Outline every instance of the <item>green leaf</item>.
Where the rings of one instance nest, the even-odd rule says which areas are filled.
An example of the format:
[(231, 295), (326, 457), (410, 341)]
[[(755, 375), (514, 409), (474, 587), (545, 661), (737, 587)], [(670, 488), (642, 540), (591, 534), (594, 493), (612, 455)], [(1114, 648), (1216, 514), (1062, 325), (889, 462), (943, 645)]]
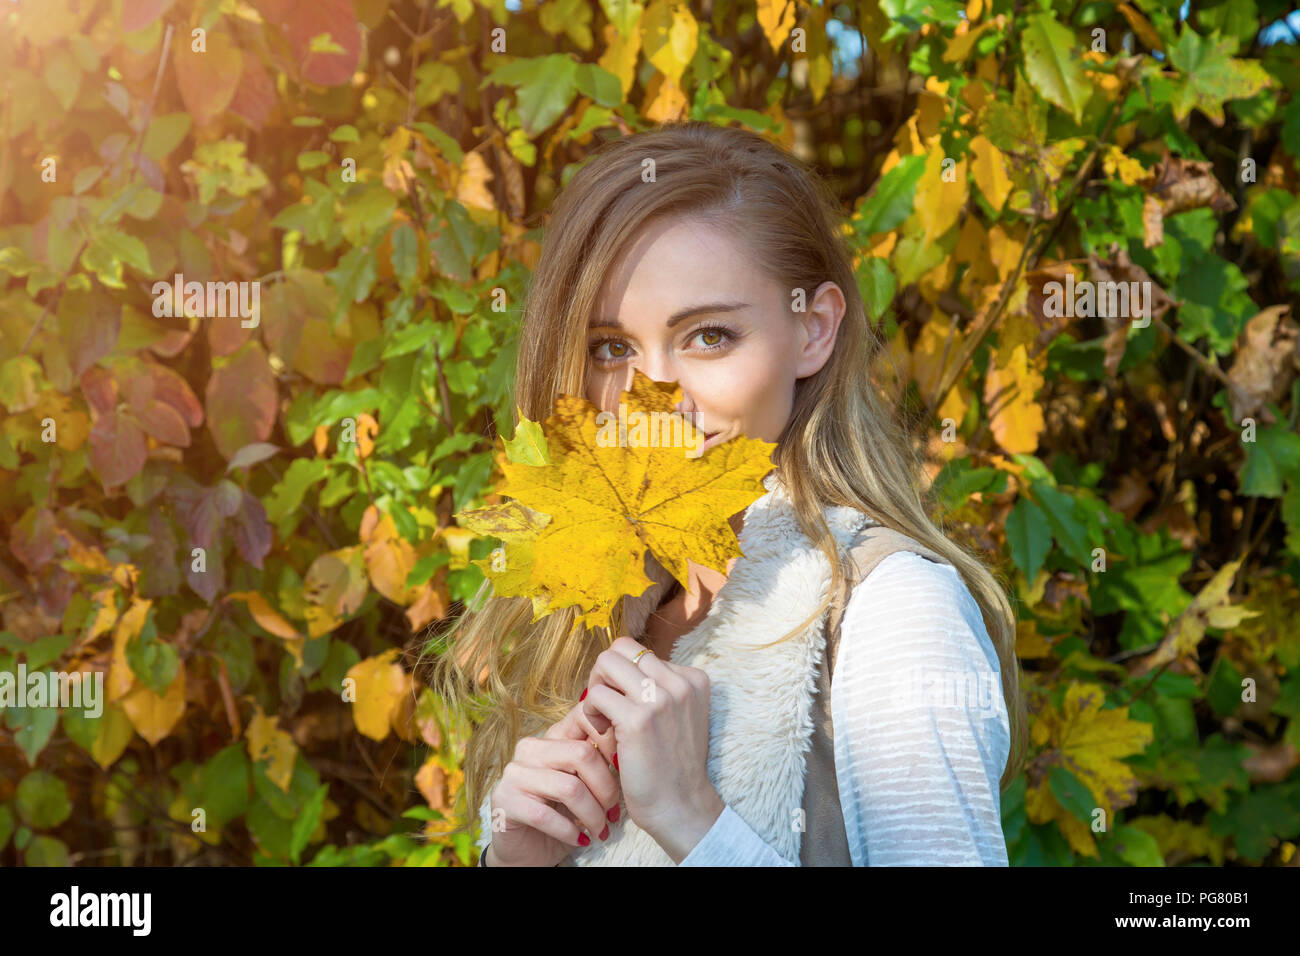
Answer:
[(881, 178), (871, 196), (860, 204), (853, 218), (853, 225), (857, 236), (862, 239), (897, 228), (912, 214), (917, 185), (925, 170), (926, 158), (924, 154), (913, 154), (903, 158)]
[(1077, 519), (1077, 502), (1075, 498), (1048, 484), (1039, 483), (1032, 486), (1032, 493), (1042, 508), (1054, 537), (1068, 556), (1086, 567), (1091, 567), (1092, 556), (1086, 526)]
[(1277, 498), (1283, 495), (1283, 480), (1300, 481), (1300, 437), (1282, 422), (1257, 429), (1255, 442), (1243, 442), (1245, 458), (1240, 477), (1241, 495)]
[(1050, 549), (1051, 537), (1045, 513), (1029, 498), (1021, 494), (1006, 521), (1006, 536), (1012, 559), (1032, 585)]
[(1077, 125), (1082, 122), (1083, 110), (1093, 91), (1093, 87), (1082, 69), (1079, 53), (1080, 43), (1072, 31), (1060, 23), (1050, 14), (1040, 13), (1028, 17), (1021, 39), (1026, 74), (1034, 89), (1047, 100), (1071, 115)]
[(545, 56), (516, 59), (492, 71), (479, 86), (493, 84), (516, 87), (518, 110), (524, 130), (531, 136), (536, 136), (552, 125), (571, 103), (576, 91), (578, 64), (570, 56), (563, 54), (552, 54)]
[(26, 849), (24, 856), (25, 865), (32, 867), (67, 867), (71, 865), (67, 846), (63, 841), (49, 836), (41, 835), (33, 838)]
[(198, 796), (209, 820), (221, 827), (245, 813), (248, 806), (251, 787), (249, 762), (245, 743), (239, 742), (225, 747), (210, 759), (198, 772)]
[(889, 309), (897, 292), (898, 281), (887, 260), (877, 257), (869, 257), (862, 261), (855, 273), (865, 308), (873, 322), (879, 322)]
[(519, 422), (513, 439), (504, 442), (507, 457), (512, 463), (542, 466), (550, 464), (549, 451), (546, 438), (539, 423), (529, 420), (519, 411)]
[(36, 770), (27, 774), (19, 783), (14, 794), (14, 804), (21, 819), (34, 829), (46, 829), (61, 825), (71, 814), (72, 810), (64, 783), (52, 774), (41, 770)]
[(1116, 823), (1111, 838), (1115, 852), (1126, 862), (1133, 866), (1148, 867), (1165, 867), (1165, 861), (1157, 842), (1152, 836), (1139, 828)]
[(1200, 36), (1184, 23), (1177, 45), (1169, 50), (1169, 62), (1182, 73), (1171, 104), (1175, 118), (1181, 122), (1193, 108), (1198, 109), (1218, 127), (1224, 124), (1223, 105), (1225, 101), (1252, 97), (1271, 84), (1270, 76), (1256, 59), (1234, 59), (1231, 55), (1236, 46), (1235, 40), (1221, 38), (1217, 33), (1208, 38)]
[(301, 852), (305, 849), (320, 820), (329, 785), (322, 784), (311, 796), (293, 822), (290, 845), (290, 855), (295, 865), (299, 865)]
[(960, 5), (949, 0), (880, 0), (879, 7), (888, 19), (889, 25), (881, 40), (887, 43), (898, 37), (905, 37), (917, 32), (928, 23), (936, 23), (946, 26), (956, 24), (959, 20)]
[(1048, 772), (1049, 786), (1052, 793), (1063, 807), (1079, 820), (1091, 824), (1096, 806), (1096, 801), (1090, 790), (1072, 773), (1063, 766), (1057, 765), (1051, 767)]
[(603, 107), (612, 107), (619, 105), (623, 99), (621, 82), (618, 77), (595, 64), (585, 63), (578, 66), (574, 75), (574, 80), (577, 90)]
[(178, 112), (154, 117), (144, 138), (141, 151), (145, 155), (156, 161), (160, 162), (174, 151), (184, 139), (193, 124), (191, 118), (187, 113)]

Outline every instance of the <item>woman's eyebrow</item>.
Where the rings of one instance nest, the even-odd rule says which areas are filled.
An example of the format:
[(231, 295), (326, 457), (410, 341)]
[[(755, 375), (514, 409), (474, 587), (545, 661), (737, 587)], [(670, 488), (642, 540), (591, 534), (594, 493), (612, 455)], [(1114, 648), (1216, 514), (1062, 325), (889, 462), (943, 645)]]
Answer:
[[(683, 321), (697, 314), (706, 313), (732, 312), (749, 307), (750, 303), (746, 302), (717, 302), (706, 303), (685, 308), (674, 313), (667, 322), (667, 327), (671, 328)], [(615, 317), (594, 322), (588, 327), (608, 327), (620, 330), (624, 328)]]

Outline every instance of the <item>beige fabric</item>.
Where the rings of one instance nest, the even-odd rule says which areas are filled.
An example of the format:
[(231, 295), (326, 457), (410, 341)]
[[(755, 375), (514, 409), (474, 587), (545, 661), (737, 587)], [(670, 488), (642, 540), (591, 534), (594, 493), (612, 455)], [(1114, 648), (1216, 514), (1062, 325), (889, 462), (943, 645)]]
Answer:
[(801, 866), (851, 866), (852, 862), (841, 807), (834, 761), (832, 720), (830, 703), (831, 681), (840, 634), (840, 625), (849, 590), (868, 575), (884, 558), (899, 551), (909, 551), (941, 564), (951, 564), (945, 558), (906, 535), (878, 525), (872, 525), (862, 532), (850, 550), (846, 588), (833, 604), (828, 620), (822, 658), (818, 666), (817, 692), (814, 698), (814, 726), (807, 760), (803, 805), (805, 830), (800, 849)]

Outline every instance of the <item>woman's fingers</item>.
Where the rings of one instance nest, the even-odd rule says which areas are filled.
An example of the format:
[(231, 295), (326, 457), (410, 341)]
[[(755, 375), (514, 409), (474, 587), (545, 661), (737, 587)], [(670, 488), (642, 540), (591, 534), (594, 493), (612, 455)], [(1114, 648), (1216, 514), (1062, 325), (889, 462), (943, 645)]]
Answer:
[(606, 763), (612, 763), (616, 745), (613, 733), (609, 727), (602, 731), (597, 730), (593, 723), (583, 712), (580, 704), (570, 710), (565, 717), (548, 728), (543, 737), (549, 739), (585, 740), (589, 745), (594, 741), (600, 754)]
[[(526, 795), (556, 802), (566, 807), (576, 820), (594, 836), (599, 835), (608, 823), (606, 811), (581, 776), (558, 769), (520, 765), (516, 769), (512, 785)], [(577, 826), (566, 820), (569, 829), (562, 835), (537, 827), (547, 833), (574, 845), (579, 845)], [(530, 819), (523, 819), (529, 826), (537, 826)], [(536, 808), (529, 808), (536, 815)], [(558, 817), (558, 812), (552, 811)]]
[(526, 826), (533, 828), (562, 843), (574, 846), (580, 846), (578, 825), (541, 799), (521, 791), (513, 798), (507, 811), (507, 816)]
[(683, 695), (688, 686), (684, 678), (673, 670), (673, 666), (659, 659), (631, 638), (624, 637), (615, 641), (608, 650), (598, 656), (589, 679), (589, 693), (583, 704), (583, 713), (593, 727), (605, 732), (611, 728), (613, 714), (603, 712), (592, 700), (593, 690), (599, 684), (621, 695), (628, 703), (655, 703), (661, 695), (671, 699)]
[(546, 740), (542, 738), (528, 738), (529, 743), (521, 742), (521, 746), (517, 747), (515, 763), (525, 767), (559, 770), (576, 777), (601, 805), (601, 814), (619, 803), (620, 786), (603, 754), (585, 740)]

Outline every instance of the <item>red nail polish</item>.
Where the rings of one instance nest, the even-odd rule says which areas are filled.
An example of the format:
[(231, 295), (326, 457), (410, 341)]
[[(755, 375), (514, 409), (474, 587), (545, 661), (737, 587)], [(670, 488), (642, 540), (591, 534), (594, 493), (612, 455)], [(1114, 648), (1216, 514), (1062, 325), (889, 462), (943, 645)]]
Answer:
[(588, 691), (588, 689), (584, 689), (581, 696), (580, 697), (580, 701), (584, 700), (587, 695)]
[(599, 837), (602, 841), (607, 840), (609, 833), (609, 828), (608, 823), (604, 828), (599, 835)]
[(613, 764), (616, 770), (619, 769), (618, 765), (618, 761), (617, 752), (613, 756)]
[(588, 836), (584, 833), (580, 833), (578, 840), (580, 846), (584, 847), (590, 845), (590, 840)]
[(616, 822), (620, 819), (621, 810), (620, 806), (616, 805), (606, 813), (607, 819), (611, 822)]

